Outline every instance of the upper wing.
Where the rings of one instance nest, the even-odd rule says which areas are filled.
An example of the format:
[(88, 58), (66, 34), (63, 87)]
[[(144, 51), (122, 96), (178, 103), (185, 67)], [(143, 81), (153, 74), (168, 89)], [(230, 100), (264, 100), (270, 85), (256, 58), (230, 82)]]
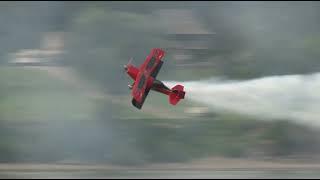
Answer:
[(136, 80), (132, 89), (132, 94), (133, 98), (132, 100), (132, 104), (140, 110), (152, 86), (148, 87), (148, 82), (155, 79), (163, 63), (161, 60), (164, 55), (164, 51), (160, 49), (156, 48), (154, 48), (149, 55), (146, 60), (140, 67)]
[(162, 65), (163, 61), (160, 60), (164, 57), (165, 53), (162, 49), (158, 48), (153, 48), (151, 52), (146, 59), (146, 61), (140, 66), (140, 70), (145, 72), (148, 75), (153, 77), (154, 78), (156, 77)]

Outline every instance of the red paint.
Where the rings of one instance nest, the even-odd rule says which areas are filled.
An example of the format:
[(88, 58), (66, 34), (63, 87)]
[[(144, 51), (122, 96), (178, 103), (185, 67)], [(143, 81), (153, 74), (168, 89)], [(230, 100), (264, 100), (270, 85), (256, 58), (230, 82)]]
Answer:
[(169, 100), (170, 104), (175, 105), (181, 100), (179, 99), (184, 99), (185, 93), (183, 90), (184, 87), (181, 85), (177, 85), (171, 89), (167, 88), (161, 81), (155, 79), (157, 74), (153, 74), (157, 71), (159, 71), (163, 62), (161, 59), (164, 57), (165, 53), (162, 49), (156, 48), (155, 47), (147, 57), (143, 64), (138, 68), (130, 63), (128, 63), (125, 67), (127, 73), (134, 81), (131, 94), (136, 102), (142, 106), (146, 97), (148, 91), (153, 90), (169, 96)]

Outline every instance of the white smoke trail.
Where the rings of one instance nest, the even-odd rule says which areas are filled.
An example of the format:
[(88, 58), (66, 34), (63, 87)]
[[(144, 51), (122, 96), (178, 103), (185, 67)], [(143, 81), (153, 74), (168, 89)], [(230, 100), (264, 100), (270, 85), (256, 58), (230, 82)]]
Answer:
[(165, 82), (170, 87), (179, 83), (185, 86), (186, 94), (186, 100), (191, 100), (205, 104), (212, 110), (228, 110), (249, 115), (260, 117), (267, 119), (281, 119), (294, 120), (295, 122), (314, 126), (315, 125), (320, 127), (320, 73), (314, 73), (316, 74), (304, 75), (295, 75), (273, 76), (244, 81), (225, 81), (217, 79), (213, 79), (198, 81), (177, 82), (169, 81)]

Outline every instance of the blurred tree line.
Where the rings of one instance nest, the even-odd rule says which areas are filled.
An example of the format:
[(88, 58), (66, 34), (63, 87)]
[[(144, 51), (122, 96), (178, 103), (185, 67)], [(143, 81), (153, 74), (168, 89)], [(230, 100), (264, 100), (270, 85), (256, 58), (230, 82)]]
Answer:
[[(191, 10), (197, 16), (196, 20), (209, 31), (215, 33), (214, 38), (208, 39), (208, 50), (205, 57), (195, 54), (189, 62), (194, 63), (202, 61), (209, 61), (215, 64), (206, 76), (225, 76), (232, 79), (244, 79), (272, 75), (318, 72), (319, 68), (318, 60), (320, 55), (317, 50), (319, 43), (319, 25), (317, 21), (320, 15), (317, 2), (217, 2), (186, 2), (183, 6), (178, 2), (1, 2), (0, 21), (2, 25), (0, 33), (1, 46), (0, 51), (1, 61), (5, 61), (8, 52), (13, 52), (18, 49), (38, 47), (45, 32), (60, 31), (66, 32), (65, 39), (65, 46), (67, 53), (64, 58), (63, 63), (74, 67), (91, 79), (103, 85), (114, 93), (123, 91), (122, 85), (127, 81), (125, 76), (120, 81), (119, 78), (123, 76), (122, 65), (128, 62), (129, 58), (133, 56), (135, 64), (140, 64), (152, 48), (157, 47), (166, 48), (169, 43), (166, 33), (169, 27), (159, 20), (157, 12), (163, 9)], [(177, 70), (173, 52), (169, 50), (166, 57), (166, 67), (159, 76), (174, 78)], [(190, 69), (199, 74), (202, 68), (191, 67), (185, 67), (186, 71)], [(193, 75), (185, 74), (185, 81)], [(110, 86), (109, 82), (118, 82)]]

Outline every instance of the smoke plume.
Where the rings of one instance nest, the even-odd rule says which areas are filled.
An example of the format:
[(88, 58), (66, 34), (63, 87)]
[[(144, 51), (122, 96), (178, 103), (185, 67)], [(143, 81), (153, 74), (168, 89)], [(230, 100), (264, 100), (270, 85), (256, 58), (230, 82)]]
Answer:
[(189, 100), (202, 103), (208, 106), (208, 108), (214, 111), (221, 111), (225, 110), (232, 111), (261, 118), (270, 120), (275, 119), (283, 119), (292, 120), (296, 122), (313, 126), (320, 126), (319, 114), (320, 106), (320, 73), (313, 73), (315, 74), (303, 75), (294, 75), (272, 76), (243, 81), (234, 81), (210, 78), (212, 79), (207, 80), (180, 82), (174, 82), (170, 81), (166, 82), (169, 86), (179, 83), (183, 84), (185, 86), (186, 94), (186, 100)]

